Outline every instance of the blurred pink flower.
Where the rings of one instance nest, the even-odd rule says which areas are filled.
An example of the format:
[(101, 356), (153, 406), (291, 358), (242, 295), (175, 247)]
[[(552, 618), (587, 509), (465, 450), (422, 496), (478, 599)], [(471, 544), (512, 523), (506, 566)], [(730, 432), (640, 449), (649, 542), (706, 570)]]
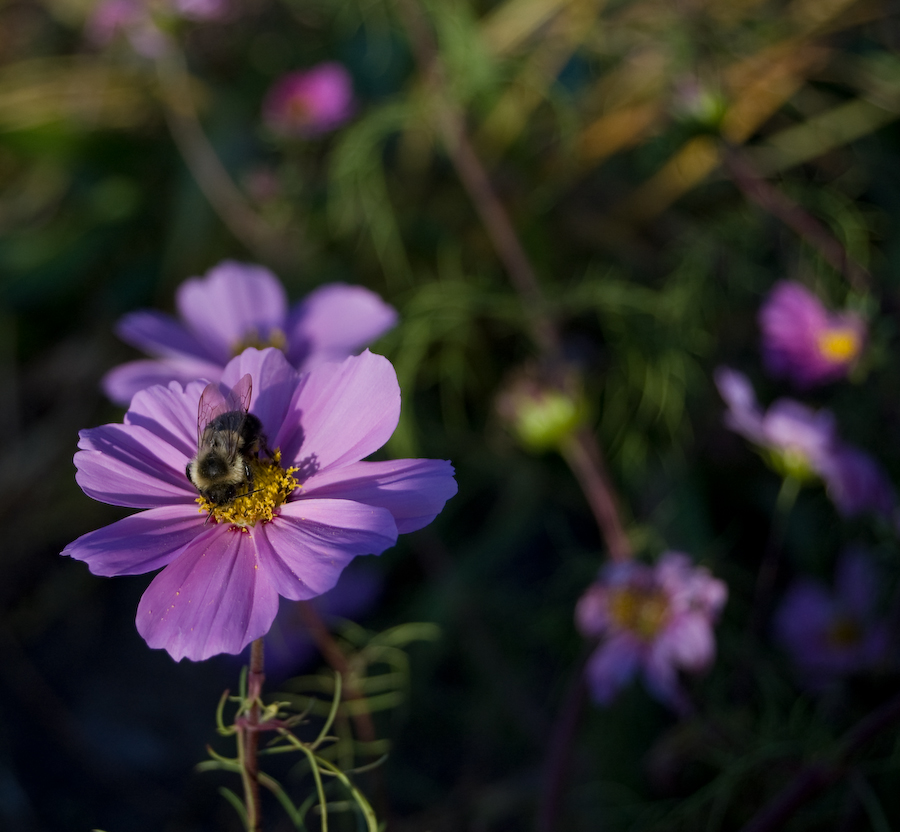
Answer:
[(288, 308), (285, 290), (276, 277), (262, 266), (225, 261), (210, 269), (204, 277), (190, 278), (179, 286), (175, 297), (179, 319), (151, 310), (139, 310), (122, 317), (115, 330), (121, 339), (154, 357), (150, 359), (128, 362), (109, 371), (101, 383), (111, 400), (126, 405), (137, 391), (154, 384), (167, 384), (172, 380), (185, 384), (197, 378), (218, 381), (227, 362), (248, 347), (279, 347), (294, 367), (305, 372), (325, 361), (338, 361), (361, 350), (396, 325), (397, 312), (376, 294), (363, 287), (334, 283), (320, 286), (299, 303)]
[(849, 550), (839, 559), (833, 592), (820, 582), (809, 578), (798, 579), (789, 587), (774, 617), (775, 636), (792, 658), (804, 686), (814, 690), (820, 689), (839, 676), (874, 668), (886, 658), (890, 634), (886, 622), (876, 612), (881, 578), (869, 556), (858, 550)]
[(181, 16), (193, 20), (214, 20), (223, 16), (228, 8), (227, 0), (171, 0), (172, 9)]
[(102, 0), (95, 7), (86, 24), (85, 30), (87, 38), (92, 44), (102, 47), (107, 45), (119, 36), (125, 36), (134, 50), (145, 57), (155, 58), (165, 50), (165, 36), (154, 23), (145, 3), (135, 0)]
[(166, 48), (166, 36), (154, 18), (154, 12), (196, 21), (213, 20), (222, 17), (227, 10), (227, 0), (161, 0), (155, 4), (150, 4), (143, 0), (101, 0), (94, 8), (86, 24), (86, 34), (90, 42), (98, 46), (105, 46), (118, 36), (126, 37), (134, 50), (145, 57), (152, 58), (158, 57)]
[(652, 696), (681, 712), (689, 711), (689, 701), (678, 683), (677, 670), (700, 672), (710, 666), (716, 653), (712, 626), (727, 598), (727, 586), (702, 567), (694, 567), (683, 553), (666, 552), (655, 566), (631, 562), (610, 564), (602, 570), (598, 581), (590, 586), (576, 605), (576, 621), (579, 631), (586, 637), (600, 640), (600, 644), (589, 659), (586, 670), (588, 682), (593, 698), (601, 704), (608, 704), (623, 686), (640, 670)]
[(351, 117), (355, 109), (351, 75), (341, 64), (336, 62), (326, 62), (304, 71), (295, 71), (282, 76), (271, 88), (265, 98), (262, 108), (263, 119), (274, 132), (285, 136), (307, 138), (331, 131)]
[(762, 333), (762, 349), (764, 366), (774, 376), (787, 378), (802, 389), (844, 378), (862, 353), (866, 336), (866, 327), (862, 317), (852, 313), (829, 313), (818, 298), (801, 284), (783, 280), (775, 285), (759, 312), (759, 322)]
[(722, 396), (729, 408), (725, 416), (726, 425), (753, 443), (761, 450), (766, 461), (777, 473), (805, 482), (818, 478), (824, 482), (829, 496), (843, 516), (853, 516), (869, 510), (888, 516), (896, 503), (893, 488), (879, 464), (868, 454), (841, 441), (833, 414), (826, 410), (815, 411), (792, 399), (779, 399), (765, 412), (760, 408), (749, 380), (742, 373), (721, 366), (715, 373), (715, 381)]

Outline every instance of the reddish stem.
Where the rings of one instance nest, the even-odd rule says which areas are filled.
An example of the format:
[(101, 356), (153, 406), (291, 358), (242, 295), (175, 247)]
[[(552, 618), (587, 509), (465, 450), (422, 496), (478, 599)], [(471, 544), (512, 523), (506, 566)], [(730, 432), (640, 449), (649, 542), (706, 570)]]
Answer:
[(243, 778), (249, 832), (261, 832), (261, 808), (259, 784), (258, 751), (259, 733), (260, 701), (264, 679), (264, 642), (262, 637), (252, 642), (248, 683), (247, 698), (251, 703), (246, 719), (240, 723), (238, 737), (241, 744), (242, 780)]

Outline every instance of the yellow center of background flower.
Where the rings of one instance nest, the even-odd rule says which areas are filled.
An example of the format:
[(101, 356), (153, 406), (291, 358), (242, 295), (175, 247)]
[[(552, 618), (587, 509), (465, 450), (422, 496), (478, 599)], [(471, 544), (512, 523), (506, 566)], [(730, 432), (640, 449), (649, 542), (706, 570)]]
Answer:
[(260, 350), (269, 347), (274, 347), (282, 351), (286, 349), (287, 341), (284, 332), (278, 328), (274, 328), (269, 331), (268, 339), (263, 339), (255, 329), (250, 330), (238, 341), (232, 346), (232, 356), (238, 356), (246, 349), (252, 347)]
[(293, 491), (301, 486), (293, 475), (299, 470), (295, 467), (282, 468), (280, 464), (281, 458), (281, 450), (276, 450), (271, 460), (250, 459), (249, 463), (253, 476), (252, 486), (248, 488), (248, 493), (239, 496), (230, 504), (222, 506), (214, 505), (201, 496), (196, 499), (201, 512), (207, 511), (216, 522), (228, 523), (243, 528), (254, 526), (258, 521), (266, 522), (272, 520), (278, 507), (286, 501)]
[(668, 617), (668, 601), (664, 593), (658, 590), (647, 590), (625, 587), (611, 591), (609, 609), (613, 621), (620, 627), (631, 631), (643, 638), (648, 639), (656, 635)]
[(828, 630), (827, 637), (828, 642), (836, 647), (850, 647), (860, 642), (862, 638), (862, 631), (857, 621), (847, 616), (843, 616), (836, 619)]
[(850, 361), (858, 355), (860, 348), (860, 340), (856, 332), (850, 328), (828, 330), (820, 335), (818, 339), (818, 347), (821, 354), (829, 360), (838, 363), (844, 363)]

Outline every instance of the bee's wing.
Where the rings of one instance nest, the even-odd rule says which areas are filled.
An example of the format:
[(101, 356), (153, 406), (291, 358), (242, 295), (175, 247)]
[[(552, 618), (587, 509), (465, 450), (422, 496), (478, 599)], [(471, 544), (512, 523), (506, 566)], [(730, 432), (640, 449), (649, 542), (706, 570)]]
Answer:
[(200, 398), (198, 408), (197, 426), (198, 448), (201, 442), (206, 426), (218, 416), (232, 409), (221, 392), (216, 382), (210, 382), (204, 389)]
[(227, 395), (228, 410), (238, 411), (246, 414), (250, 405), (252, 389), (252, 380), (249, 373), (243, 376)]

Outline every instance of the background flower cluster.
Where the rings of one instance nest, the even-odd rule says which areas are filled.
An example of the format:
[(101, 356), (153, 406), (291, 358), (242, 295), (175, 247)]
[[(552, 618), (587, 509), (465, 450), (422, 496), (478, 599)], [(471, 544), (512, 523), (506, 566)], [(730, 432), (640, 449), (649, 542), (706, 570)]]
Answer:
[[(378, 753), (391, 752), (376, 778), (388, 829), (573, 830), (890, 829), (900, 825), (898, 733), (900, 404), (900, 172), (900, 24), (889, 4), (563, 0), (20, 0), (0, 6), (0, 491), (5, 537), (0, 566), (0, 703), (9, 718), (0, 729), (0, 828), (231, 831), (241, 828), (215, 777), (193, 771), (215, 736), (214, 705), (238, 673), (235, 655), (182, 663), (146, 646), (133, 622), (148, 576), (101, 579), (60, 552), (80, 537), (123, 520), (133, 509), (87, 499), (74, 478), (78, 431), (120, 423), (135, 391), (171, 372), (181, 383), (220, 372), (243, 347), (279, 348), (299, 373), (367, 347), (393, 364), (403, 399), (397, 429), (372, 459), (452, 460), (461, 489), (429, 526), (407, 534), (318, 603), (354, 661), (372, 644), (399, 651), (398, 626), (420, 622), (427, 639), (404, 641), (390, 691), (372, 694)], [(329, 672), (290, 613), (272, 630), (271, 689)], [(370, 324), (353, 340), (330, 323), (333, 309)], [(234, 291), (235, 268), (263, 276), (252, 298)], [(300, 803), (308, 781), (287, 765), (278, 773)], [(203, 303), (203, 289), (214, 284), (233, 296), (233, 306)], [(828, 787), (791, 792), (813, 770)], [(266, 815), (274, 830), (287, 821), (274, 804)]]

